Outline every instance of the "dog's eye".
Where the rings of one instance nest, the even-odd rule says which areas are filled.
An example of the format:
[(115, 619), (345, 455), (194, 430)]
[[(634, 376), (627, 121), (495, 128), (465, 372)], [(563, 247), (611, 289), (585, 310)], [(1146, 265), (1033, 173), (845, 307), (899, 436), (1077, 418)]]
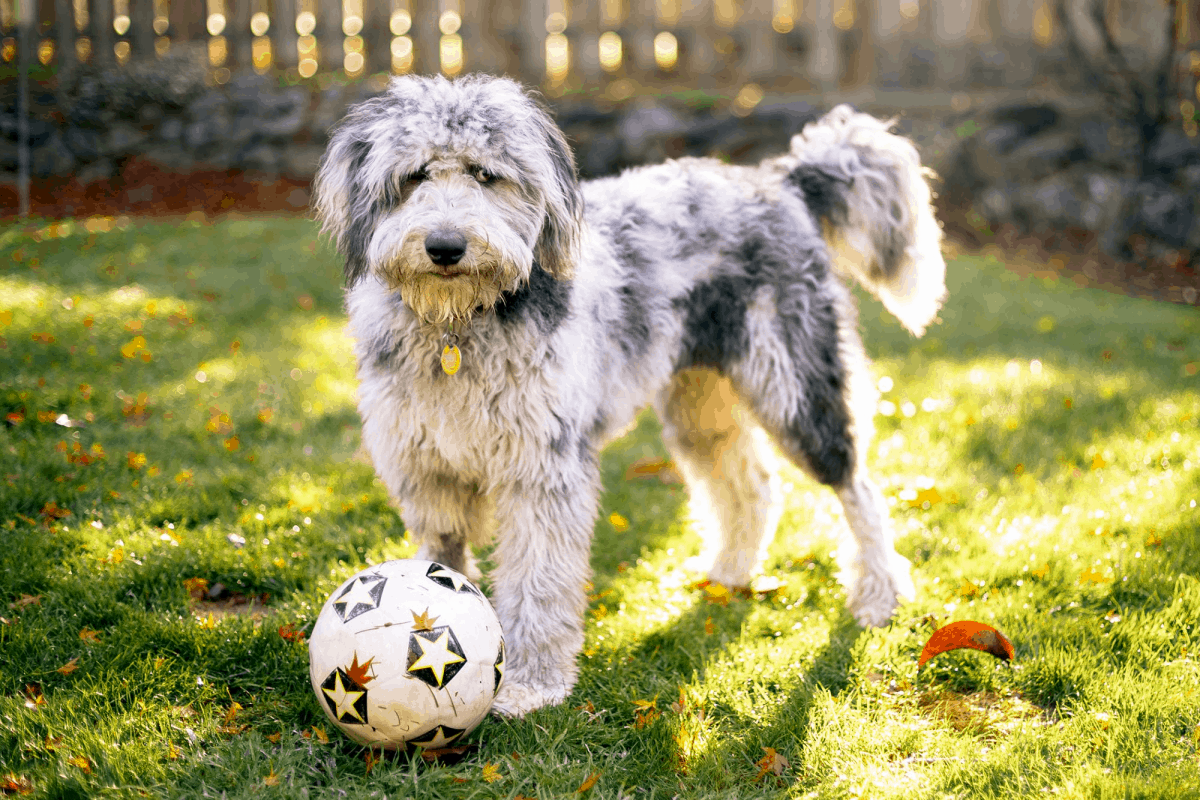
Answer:
[(423, 167), (411, 174), (406, 178), (405, 182), (410, 184), (424, 182), (428, 177), (427, 168)]
[(480, 184), (487, 184), (492, 183), (496, 180), (496, 176), (494, 174), (483, 168), (474, 168), (473, 175)]

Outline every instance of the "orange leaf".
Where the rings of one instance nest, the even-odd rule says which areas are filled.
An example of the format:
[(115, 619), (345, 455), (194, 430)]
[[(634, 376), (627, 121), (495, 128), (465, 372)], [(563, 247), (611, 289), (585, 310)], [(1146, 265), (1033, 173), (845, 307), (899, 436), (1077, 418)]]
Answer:
[(986, 652), (1007, 661), (1015, 658), (1015, 651), (1009, 640), (993, 627), (979, 622), (965, 620), (948, 624), (934, 632), (925, 645), (918, 659), (918, 668), (923, 667), (925, 663), (938, 654), (956, 649), (969, 648)]
[(771, 747), (762, 747), (766, 755), (756, 763), (760, 770), (754, 780), (756, 782), (763, 778), (767, 773), (772, 773), (779, 777), (790, 765), (786, 758)]
[(487, 762), (482, 769), (482, 777), (486, 782), (491, 783), (500, 780), (504, 777), (500, 772), (498, 767), (495, 765)]
[(74, 657), (61, 667), (56, 670), (58, 673), (65, 675), (69, 675), (78, 669), (78, 657)]
[(79, 638), (83, 641), (90, 644), (98, 644), (100, 641), (98, 633), (99, 632), (85, 627), (79, 631)]
[(294, 623), (288, 623), (279, 627), (278, 632), (281, 637), (286, 641), (293, 642), (305, 642), (305, 633), (301, 630), (296, 629)]
[(0, 785), (0, 793), (7, 794), (28, 794), (32, 792), (33, 788), (31, 781), (26, 776), (19, 776), (12, 773), (8, 773)]
[(226, 726), (230, 725), (239, 711), (243, 710), (243, 706), (234, 701), (225, 713), (223, 721)]
[(278, 744), (281, 740), (282, 732), (278, 732), (273, 734), (267, 735), (265, 738), (270, 742), (274, 744)]
[(593, 788), (597, 782), (602, 772), (598, 771), (591, 774), (579, 787), (576, 791), (577, 794), (582, 794)]
[(84, 772), (89, 774), (92, 773), (92, 764), (88, 758), (81, 756), (77, 756), (68, 759), (67, 762), (72, 765), (76, 766)]
[(279, 781), (279, 777), (277, 773), (272, 768), (270, 773), (264, 780), (264, 784), (268, 786), (274, 786), (278, 785)]
[(374, 660), (373, 656), (364, 663), (360, 664), (357, 658), (357, 653), (355, 652), (353, 658), (352, 666), (345, 668), (346, 675), (353, 681), (362, 687), (366, 687), (367, 683), (371, 681), (374, 676), (368, 671)]
[(207, 591), (209, 586), (207, 578), (193, 577), (184, 580), (183, 584), (190, 597), (194, 600), (201, 600)]
[(330, 740), (322, 726), (312, 726), (312, 735), (320, 744), (328, 744)]
[(711, 635), (715, 632), (715, 628), (711, 617), (707, 617), (704, 624), (705, 635)]
[(656, 478), (663, 484), (682, 484), (682, 479), (676, 470), (673, 461), (649, 457), (638, 459), (629, 466), (625, 473), (625, 480)]

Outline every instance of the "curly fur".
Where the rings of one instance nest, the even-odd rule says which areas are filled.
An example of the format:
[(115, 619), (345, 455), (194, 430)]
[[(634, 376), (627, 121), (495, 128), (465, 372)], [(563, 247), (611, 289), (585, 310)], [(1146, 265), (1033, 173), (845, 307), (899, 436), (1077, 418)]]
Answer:
[[(592, 532), (601, 488), (597, 453), (650, 403), (662, 419), (664, 440), (688, 483), (694, 515), (706, 534), (706, 549), (692, 562), (716, 582), (744, 586), (756, 572), (780, 518), (772, 445), (839, 496), (855, 540), (844, 571), (850, 612), (862, 624), (883, 625), (912, 588), (907, 562), (896, 553), (885, 507), (863, 464), (875, 399), (851, 295), (834, 270), (832, 251), (917, 334), (933, 319), (944, 293), (939, 234), (914, 148), (882, 123), (841, 106), (794, 138), (790, 152), (756, 167), (736, 167), (705, 159), (681, 159), (580, 185), (565, 140), (543, 109), (510, 80), (485, 77), (459, 78), (395, 78), (387, 93), (353, 109), (330, 143), (317, 179), (316, 209), (346, 259), (348, 313), (356, 344), (364, 444), (424, 557), (470, 571), (472, 546), (494, 539), (493, 599), (508, 639), (508, 672), (494, 708), (516, 715), (566, 698), (576, 681)], [(453, 267), (432, 261), (430, 235), (461, 237), (466, 249)], [(463, 367), (456, 375), (444, 374), (438, 358), (450, 322), (458, 338)]]

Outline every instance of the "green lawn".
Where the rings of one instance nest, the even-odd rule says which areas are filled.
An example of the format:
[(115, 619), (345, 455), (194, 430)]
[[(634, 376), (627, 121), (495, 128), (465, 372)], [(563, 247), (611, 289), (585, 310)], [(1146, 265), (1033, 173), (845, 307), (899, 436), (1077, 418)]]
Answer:
[[(914, 562), (918, 596), (887, 630), (861, 631), (845, 612), (832, 555), (843, 520), (832, 493), (790, 470), (785, 477), (788, 505), (767, 569), (781, 587), (746, 600), (697, 587), (680, 566), (699, 546), (686, 521), (684, 489), (657, 479), (626, 478), (635, 460), (665, 457), (653, 415), (605, 452), (603, 514), (596, 528), (594, 588), (580, 682), (568, 703), (515, 722), (488, 719), (471, 738), (479, 748), (452, 765), (400, 754), (371, 765), (367, 752), (329, 728), (308, 685), (306, 645), (282, 633), (309, 629), (328, 592), (364, 565), (414, 553), (360, 449), (352, 358), (344, 327), (337, 262), (310, 222), (288, 219), (128, 224), (98, 221), (0, 229), (0, 793), (58, 797), (140, 796), (606, 797), (1020, 797), (1200, 797), (1200, 515), (1200, 322), (1195, 309), (1135, 300), (1042, 277), (1020, 278), (991, 256), (958, 256), (949, 264), (950, 302), (926, 338), (914, 341), (871, 300), (862, 302), (862, 328), (885, 392), (871, 464), (892, 507), (901, 551)], [(1009, 635), (1017, 654), (1011, 666), (975, 650), (943, 653), (918, 673), (916, 656), (935, 625), (960, 618), (990, 623)]]

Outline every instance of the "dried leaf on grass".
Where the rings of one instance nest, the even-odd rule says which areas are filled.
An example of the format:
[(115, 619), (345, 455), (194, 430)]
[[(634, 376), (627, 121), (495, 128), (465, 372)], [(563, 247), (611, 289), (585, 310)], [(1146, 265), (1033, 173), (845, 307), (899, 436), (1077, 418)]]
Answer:
[(918, 659), (918, 668), (922, 668), (934, 656), (954, 649), (969, 648), (986, 652), (1003, 660), (1011, 660), (1016, 655), (1011, 643), (1004, 635), (991, 626), (973, 621), (963, 620), (948, 624), (934, 632), (925, 645)]
[(576, 794), (582, 794), (592, 789), (597, 782), (602, 772), (598, 771), (593, 773), (586, 779), (583, 782), (576, 791)]
[(762, 747), (766, 755), (755, 764), (759, 768), (759, 772), (753, 780), (756, 782), (760, 780), (769, 773), (779, 776), (790, 767), (788, 760), (781, 754), (771, 747)]
[(17, 775), (13, 773), (8, 773), (0, 784), (0, 793), (7, 795), (22, 795), (31, 793), (33, 790), (32, 782), (27, 777)]

